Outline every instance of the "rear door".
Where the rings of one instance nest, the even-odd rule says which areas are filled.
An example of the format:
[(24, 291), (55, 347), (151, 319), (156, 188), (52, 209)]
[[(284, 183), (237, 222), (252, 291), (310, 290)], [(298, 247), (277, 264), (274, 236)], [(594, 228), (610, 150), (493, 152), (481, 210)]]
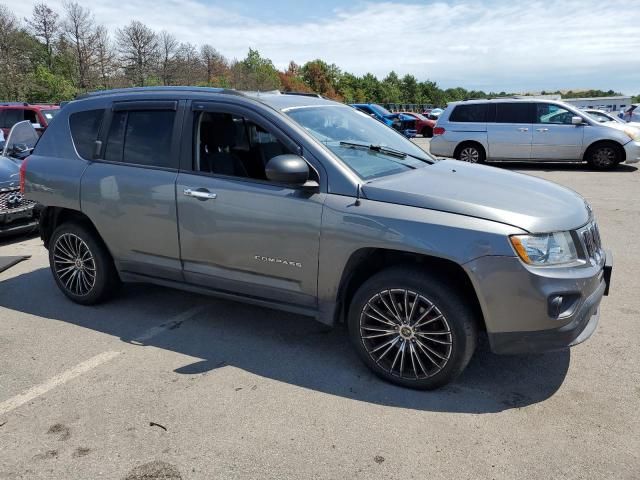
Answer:
[(580, 160), (581, 156), (585, 125), (572, 125), (572, 119), (576, 114), (558, 105), (550, 103), (537, 103), (536, 108), (536, 115), (532, 143), (532, 159), (570, 161)]
[[(115, 102), (107, 113), (101, 129), (101, 147), (96, 158), (89, 164), (82, 178), (81, 193), (82, 210), (91, 218), (112, 254), (121, 271), (174, 280), (182, 280), (178, 241), (175, 187), (179, 163), (179, 134), (181, 127), (184, 102), (163, 100)], [(97, 121), (88, 111), (70, 115), (70, 124), (78, 153), (85, 158), (92, 155), (89, 141), (94, 133), (87, 126)]]
[(488, 144), (488, 158), (495, 159), (528, 160), (531, 158), (532, 131), (534, 118), (535, 104), (530, 102), (505, 102), (501, 103), (489, 104), (489, 109), (487, 126)]

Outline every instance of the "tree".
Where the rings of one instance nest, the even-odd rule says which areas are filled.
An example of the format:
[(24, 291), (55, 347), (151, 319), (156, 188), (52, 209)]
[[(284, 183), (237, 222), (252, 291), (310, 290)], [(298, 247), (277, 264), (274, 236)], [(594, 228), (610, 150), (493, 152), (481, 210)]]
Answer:
[(96, 63), (100, 80), (100, 87), (105, 89), (110, 87), (111, 80), (116, 68), (115, 62), (116, 56), (112, 46), (108, 31), (102, 25), (96, 29)]
[(148, 78), (155, 68), (160, 54), (159, 47), (158, 38), (154, 31), (139, 21), (133, 20), (126, 26), (117, 30), (117, 43), (121, 61), (127, 75), (135, 86), (144, 86), (148, 84)]
[(159, 35), (160, 67), (160, 75), (163, 85), (170, 85), (173, 83), (176, 70), (176, 60), (179, 44), (176, 38), (171, 34), (165, 30), (162, 30)]
[(53, 45), (60, 28), (58, 21), (59, 15), (44, 3), (39, 3), (34, 6), (31, 19), (25, 17), (25, 21), (32, 31), (34, 35), (42, 40), (45, 44), (47, 55), (47, 66), (51, 69), (53, 65)]
[(316, 59), (307, 63), (301, 67), (300, 71), (303, 79), (308, 86), (315, 92), (330, 98), (336, 99), (340, 96), (336, 93), (336, 89), (341, 73), (339, 68), (334, 64), (330, 65), (320, 59)]
[(271, 60), (261, 57), (258, 51), (250, 48), (246, 58), (239, 62), (235, 62), (232, 68), (232, 86), (238, 89), (255, 90), (262, 91), (279, 89), (281, 86), (279, 75)]
[(310, 93), (314, 91), (305, 83), (300, 71), (300, 66), (293, 61), (291, 61), (286, 71), (283, 72), (279, 72), (279, 75), (283, 91), (290, 92), (301, 92)]
[(383, 80), (380, 85), (381, 96), (380, 101), (383, 103), (399, 103), (401, 99), (402, 92), (401, 91), (401, 83), (399, 78), (395, 72), (391, 71)]
[(423, 103), (423, 98), (419, 88), (417, 79), (413, 75), (407, 74), (401, 79), (401, 101), (405, 103)]
[(89, 82), (90, 70), (94, 64), (97, 44), (97, 34), (93, 14), (86, 8), (75, 2), (66, 2), (64, 5), (66, 16), (63, 27), (65, 35), (74, 48), (77, 67), (77, 84), (80, 90), (86, 90), (90, 86)]
[(216, 86), (225, 86), (228, 82), (227, 78), (228, 74), (229, 66), (227, 59), (222, 55), (213, 47), (208, 44), (206, 44), (201, 47), (200, 52), (201, 60), (206, 70), (206, 81), (207, 85)]

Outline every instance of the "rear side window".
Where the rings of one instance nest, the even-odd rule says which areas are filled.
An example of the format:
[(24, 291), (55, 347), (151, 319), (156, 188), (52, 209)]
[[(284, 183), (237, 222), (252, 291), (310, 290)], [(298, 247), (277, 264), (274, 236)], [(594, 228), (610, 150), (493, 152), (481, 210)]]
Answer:
[(131, 110), (114, 112), (107, 137), (105, 153), (105, 160), (166, 168), (177, 168), (177, 159), (172, 158), (171, 145), (175, 115), (175, 111), (154, 110), (144, 111)]
[(104, 113), (104, 109), (97, 109), (80, 112), (72, 114), (69, 119), (71, 134), (74, 144), (79, 155), (83, 158), (91, 160), (93, 157), (95, 142), (97, 140), (100, 128), (102, 124)]
[(513, 102), (511, 103), (500, 103), (496, 104), (496, 114), (495, 123), (533, 123), (534, 119), (535, 103), (517, 103)]
[(0, 125), (3, 128), (10, 128), (17, 123), (24, 120), (24, 111), (21, 109), (5, 109), (2, 121), (2, 125)]
[(469, 104), (467, 105), (460, 105), (456, 106), (449, 119), (451, 122), (487, 122), (487, 104)]

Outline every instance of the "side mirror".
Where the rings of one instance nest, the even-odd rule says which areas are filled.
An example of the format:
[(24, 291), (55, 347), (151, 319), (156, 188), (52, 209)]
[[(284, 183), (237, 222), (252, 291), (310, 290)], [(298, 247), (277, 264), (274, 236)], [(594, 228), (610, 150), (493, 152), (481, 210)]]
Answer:
[(584, 122), (581, 116), (573, 116), (571, 119), (571, 123), (574, 125), (582, 125)]
[(303, 186), (307, 181), (309, 177), (309, 166), (303, 158), (297, 155), (289, 154), (284, 154), (273, 157), (269, 160), (265, 168), (265, 172), (267, 179), (278, 183), (282, 183), (290, 185)]

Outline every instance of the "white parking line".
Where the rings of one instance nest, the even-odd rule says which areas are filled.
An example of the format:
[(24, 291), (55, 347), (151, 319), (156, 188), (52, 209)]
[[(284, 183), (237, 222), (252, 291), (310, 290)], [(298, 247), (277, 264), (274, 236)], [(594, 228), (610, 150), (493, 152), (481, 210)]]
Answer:
[[(117, 351), (106, 351), (95, 356), (71, 368), (60, 374), (53, 377), (41, 384), (33, 387), (1, 403), (0, 404), (0, 416), (1, 416), (27, 403), (61, 385), (111, 360), (123, 352)], [(162, 324), (151, 328), (133, 340), (132, 343), (139, 344), (147, 341), (166, 330), (174, 328), (204, 310), (207, 305), (201, 305), (192, 308), (175, 316)]]
[(20, 394), (0, 403), (0, 416), (5, 414), (63, 384), (114, 358), (122, 352), (112, 351), (108, 351), (97, 355), (48, 380), (41, 384), (31, 388)]

